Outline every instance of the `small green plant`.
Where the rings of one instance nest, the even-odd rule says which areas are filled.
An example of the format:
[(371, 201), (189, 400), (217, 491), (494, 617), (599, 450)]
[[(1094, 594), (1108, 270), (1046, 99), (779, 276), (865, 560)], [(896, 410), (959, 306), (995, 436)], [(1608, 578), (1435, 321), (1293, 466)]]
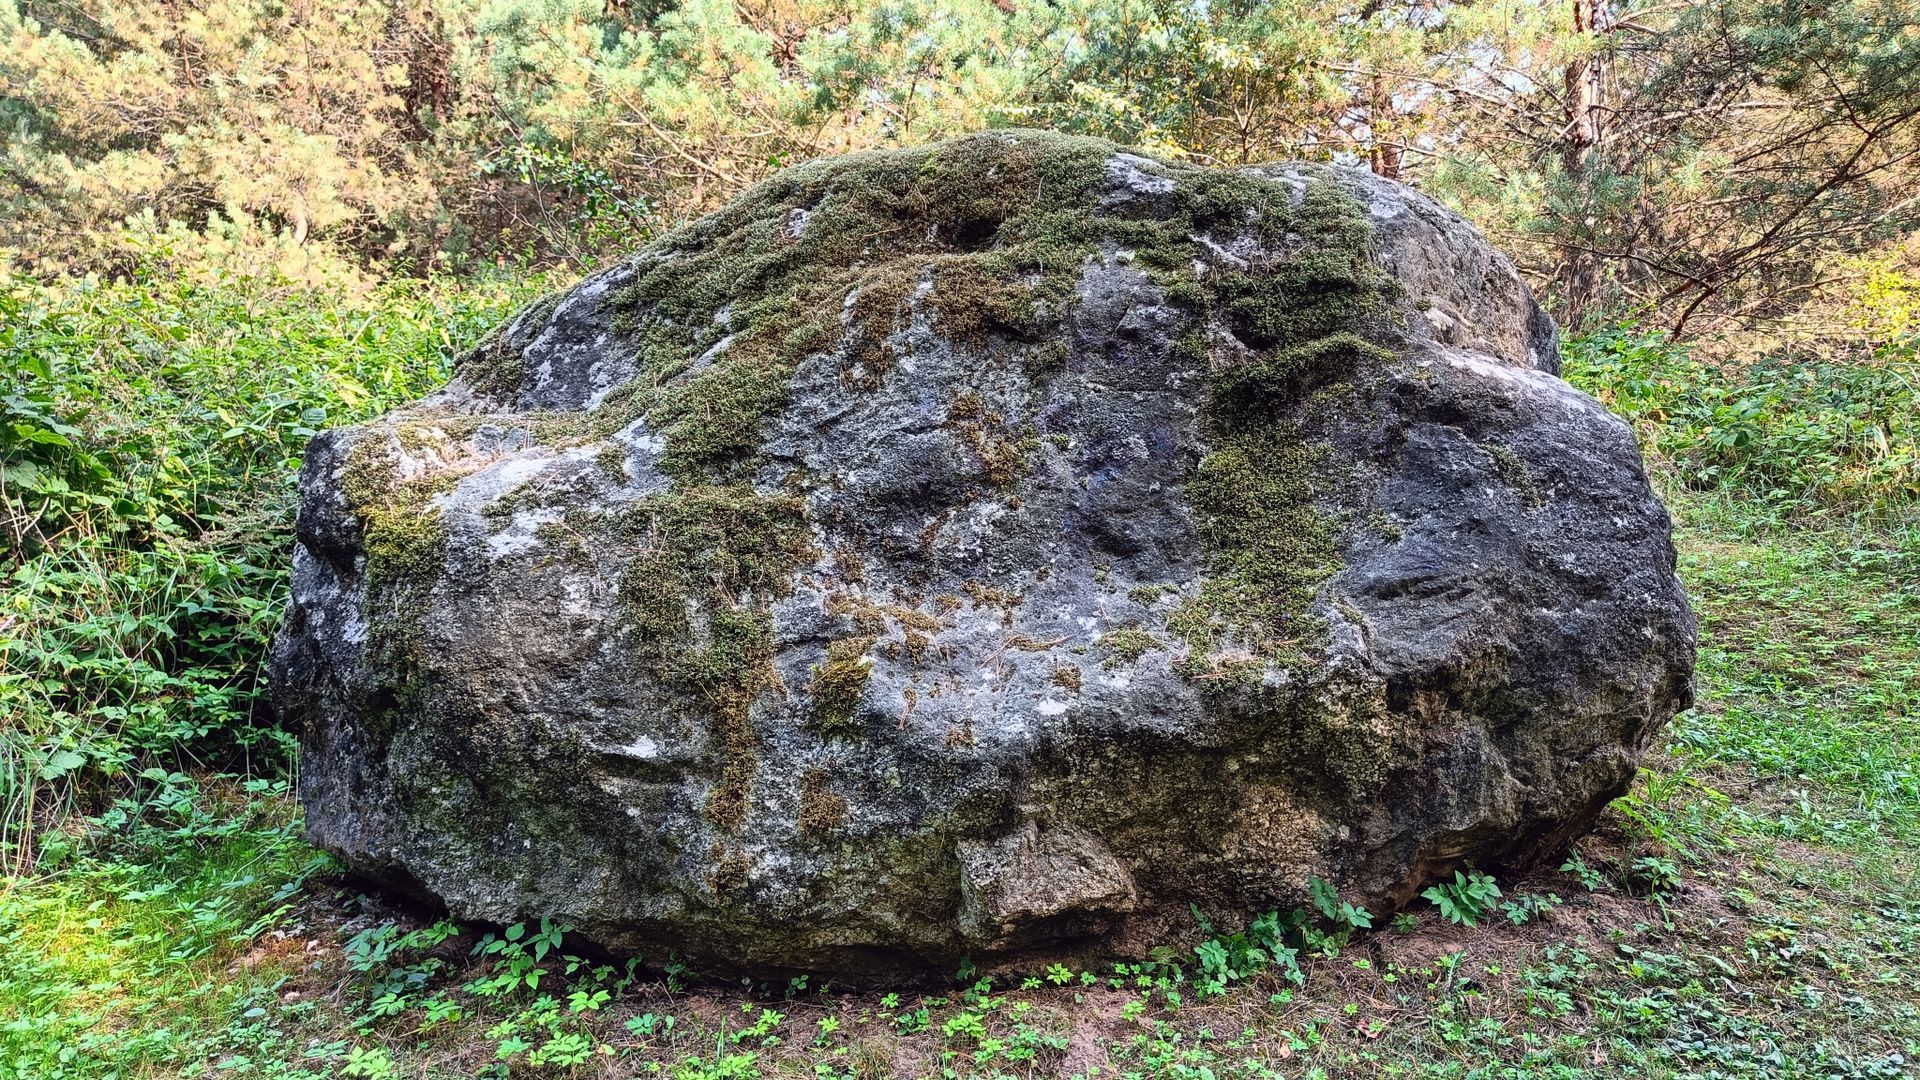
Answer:
[(658, 1034), (671, 1034), (677, 1022), (677, 1018), (671, 1014), (662, 1015), (649, 1012), (628, 1019), (623, 1026), (628, 1032), (643, 1038), (650, 1038)]
[(927, 1030), (931, 1023), (932, 1012), (930, 1007), (923, 1005), (917, 1009), (904, 1010), (895, 1016), (895, 1025), (901, 1035), (909, 1035)]
[[(1285, 920), (1275, 911), (1256, 918), (1244, 932), (1210, 938), (1194, 950), (1200, 966), (1195, 978), (1196, 990), (1201, 997), (1216, 996), (1225, 992), (1228, 986), (1267, 968), (1278, 968), (1284, 977), (1298, 984), (1304, 983), (1304, 975), (1297, 964), (1298, 949), (1288, 943), (1289, 934), (1305, 922), (1297, 912)], [(1203, 920), (1203, 927), (1211, 927)]]
[(569, 928), (557, 925), (543, 917), (537, 929), (530, 933), (527, 924), (517, 923), (507, 927), (499, 935), (487, 934), (474, 946), (473, 955), (480, 957), (495, 957), (496, 961), (490, 973), (468, 983), (464, 989), (481, 996), (496, 996), (513, 991), (522, 985), (530, 990), (537, 989), (547, 970), (541, 965), (550, 952), (560, 945)]
[(1444, 919), (1455, 924), (1471, 927), (1478, 925), (1490, 913), (1502, 894), (1495, 880), (1490, 876), (1468, 867), (1465, 871), (1455, 871), (1454, 881), (1441, 883), (1426, 890), (1420, 895), (1436, 905)]
[(726, 1053), (717, 1051), (710, 1061), (694, 1054), (684, 1058), (672, 1071), (673, 1080), (756, 1080), (761, 1075), (756, 1055), (749, 1053)]
[(1575, 848), (1570, 851), (1568, 857), (1558, 868), (1563, 872), (1572, 874), (1590, 892), (1597, 892), (1607, 884), (1607, 879), (1602, 873), (1588, 864), (1579, 850)]
[(1561, 905), (1564, 900), (1556, 893), (1530, 893), (1516, 896), (1512, 901), (1500, 905), (1500, 911), (1514, 926), (1522, 925)]
[(395, 1063), (390, 1052), (386, 1048), (353, 1046), (341, 1068), (341, 1075), (359, 1080), (388, 1080), (398, 1075)]
[(1635, 860), (1629, 868), (1628, 877), (1633, 884), (1646, 890), (1649, 895), (1659, 896), (1674, 891), (1680, 883), (1681, 873), (1676, 863), (1666, 857), (1644, 856)]
[(1317, 876), (1309, 877), (1309, 890), (1316, 907), (1338, 931), (1349, 932), (1372, 927), (1373, 915), (1365, 909), (1339, 899), (1337, 891), (1331, 884)]

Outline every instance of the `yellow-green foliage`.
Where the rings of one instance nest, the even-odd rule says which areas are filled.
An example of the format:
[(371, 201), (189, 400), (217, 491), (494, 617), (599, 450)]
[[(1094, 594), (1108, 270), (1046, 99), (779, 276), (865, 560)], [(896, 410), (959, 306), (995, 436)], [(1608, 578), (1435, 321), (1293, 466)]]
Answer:
[(41, 268), (80, 265), (135, 241), (179, 244), (183, 259), (235, 256), (308, 274), (342, 249), (367, 260), (401, 257), (416, 266), (471, 265), (530, 255), (584, 264), (618, 253), (635, 232), (678, 223), (720, 204), (785, 162), (843, 149), (943, 137), (983, 126), (1025, 81), (1014, 67), (986, 62), (1041, 28), (981, 0), (881, 8), (811, 0), (784, 3), (556, 4), (538, 0), (492, 0), (485, 4), (384, 0), (347, 4), (269, 4), (232, 0), (179, 5), (90, 0), (55, 3), (0, 4), (0, 114), (11, 137), (0, 173), (0, 250)]
[[(75, 803), (103, 807), (144, 770), (190, 761), (239, 763), (266, 777), (291, 766), (291, 739), (273, 720), (260, 667), (286, 595), (287, 563), (293, 551), (294, 485), (301, 452), (313, 430), (368, 419), (422, 394), (445, 378), (448, 354), (477, 337), (541, 282), (394, 284), (371, 295), (315, 290), (269, 275), (206, 282), (137, 263), (120, 279), (50, 283), (0, 277), (0, 583), (0, 820), (0, 868), (32, 864), (34, 835)], [(430, 520), (397, 514), (374, 525), (376, 576), (426, 552), (435, 536)]]
[[(1556, 277), (1549, 290), (1573, 316), (1654, 297), (1669, 318), (1801, 308), (1833, 265), (1911, 229), (1902, 199), (1916, 185), (1912, 101), (1917, 49), (1905, 0), (1838, 0), (1813, 6), (1753, 0), (1667, 5), (1635, 13), (1636, 64), (1611, 66), (1584, 113), (1558, 90), (1577, 72), (1598, 73), (1616, 36), (1537, 0), (1448, 5), (1444, 18), (1407, 18), (1391, 6), (1324, 0), (1228, 4), (1087, 0), (681, 0), (677, 2), (374, 0), (350, 4), (19, 0), (0, 6), (0, 256), (43, 272), (117, 266), (130, 250), (165, 251), (189, 273), (209, 263), (274, 267), (303, 281), (365, 283), (385, 265), (437, 271), (534, 258), (585, 267), (720, 205), (785, 164), (875, 146), (908, 146), (1016, 122), (1115, 139), (1173, 159), (1224, 165), (1345, 155), (1440, 195)], [(1764, 108), (1728, 107), (1725, 86), (1764, 87)], [(944, 284), (955, 295), (968, 287), (964, 268)]]

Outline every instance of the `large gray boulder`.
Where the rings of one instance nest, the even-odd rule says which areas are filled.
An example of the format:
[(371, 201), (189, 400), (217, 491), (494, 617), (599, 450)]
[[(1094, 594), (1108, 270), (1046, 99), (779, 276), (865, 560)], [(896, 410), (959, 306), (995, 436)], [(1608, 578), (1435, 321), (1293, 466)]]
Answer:
[(1363, 173), (1309, 164), (1218, 171), (1163, 163), (1092, 140), (1010, 131), (798, 166), (514, 319), (461, 362), (447, 389), (381, 420), (317, 437), (304, 464), (292, 604), (271, 662), (276, 703), (304, 746), (299, 788), (310, 836), (359, 872), (486, 921), (551, 916), (610, 948), (753, 973), (808, 968), (867, 978), (1094, 953), (1133, 954), (1195, 936), (1194, 908), (1221, 923), (1303, 903), (1314, 876), (1381, 913), (1463, 862), (1501, 868), (1555, 853), (1627, 787), (1648, 744), (1689, 698), (1696, 635), (1662, 509), (1626, 425), (1557, 377), (1557, 334), (1510, 265), (1464, 222), (1415, 192)]

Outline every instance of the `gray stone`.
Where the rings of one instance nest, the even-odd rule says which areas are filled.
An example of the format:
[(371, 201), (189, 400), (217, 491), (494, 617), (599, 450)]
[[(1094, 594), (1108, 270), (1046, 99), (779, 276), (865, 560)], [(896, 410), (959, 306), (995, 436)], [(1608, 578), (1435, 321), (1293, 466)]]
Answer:
[(1555, 854), (1628, 785), (1649, 742), (1690, 699), (1695, 625), (1675, 572), (1669, 525), (1626, 424), (1557, 378), (1558, 336), (1509, 263), (1462, 221), (1419, 194), (1361, 172), (1298, 164), (1228, 172), (1169, 165), (1095, 141), (1017, 131), (803, 165), (517, 317), (462, 362), (447, 389), (381, 420), (315, 438), (304, 465), (292, 603), (271, 662), (275, 701), (303, 744), (300, 792), (310, 836), (358, 872), (480, 920), (552, 917), (610, 948), (722, 970), (829, 971), (857, 980), (1145, 951), (1196, 937), (1195, 907), (1219, 924), (1305, 904), (1314, 876), (1382, 915), (1466, 860), (1495, 870)]

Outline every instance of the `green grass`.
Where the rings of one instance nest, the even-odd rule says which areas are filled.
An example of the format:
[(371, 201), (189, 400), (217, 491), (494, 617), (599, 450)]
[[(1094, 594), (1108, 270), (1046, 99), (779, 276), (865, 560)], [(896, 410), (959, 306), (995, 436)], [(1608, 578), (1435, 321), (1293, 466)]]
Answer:
[[(1700, 708), (1678, 719), (1669, 738), (1675, 756), (1691, 765), (1737, 767), (1756, 789), (1740, 811), (1779, 836), (1844, 840), (1869, 853), (1882, 843), (1913, 844), (1920, 834), (1920, 658), (1920, 529), (1892, 532), (1772, 529), (1746, 537), (1708, 518), (1718, 507), (1701, 507), (1697, 513), (1708, 521), (1683, 533), (1687, 577), (1700, 602), (1704, 642), (1701, 679), (1711, 692)], [(1836, 817), (1825, 824), (1802, 804), (1822, 800)]]
[[(1866, 430), (1912, 393), (1871, 363), (1847, 386), (1816, 388), (1782, 369), (1708, 372), (1654, 339), (1615, 334), (1575, 343), (1572, 374), (1636, 420), (1676, 512), (1683, 571), (1703, 621), (1699, 703), (1566, 866), (1499, 882), (1503, 897), (1477, 926), (1452, 925), (1430, 906), (1363, 933), (1224, 927), (1199, 951), (1117, 969), (1036, 971), (1024, 982), (992, 984), (960, 972), (945, 990), (845, 993), (821, 985), (710, 985), (664, 956), (636, 965), (583, 955), (563, 927), (467, 928), (363, 895), (299, 839), (283, 743), (256, 712), (258, 654), (280, 590), (289, 474), (305, 429), (383, 408), (378, 394), (346, 401), (323, 373), (394, 368), (393, 398), (440, 376), (448, 355), (518, 293), (428, 293), (317, 305), (309, 297), (261, 297), (250, 307), (149, 285), (119, 294), (28, 297), (63, 314), (55, 336), (5, 338), (18, 371), (28, 355), (58, 360), (11, 409), (65, 427), (70, 445), (36, 443), (37, 460), (69, 484), (49, 530), (13, 541), (0, 646), (10, 872), (0, 883), (0, 1077), (768, 1076), (1413, 1077), (1907, 1076), (1920, 1065), (1920, 514), (1897, 422)], [(1745, 441), (1715, 442), (1720, 413), (1689, 411), (1706, 381), (1727, 401), (1759, 402)], [(193, 481), (168, 488), (138, 441), (166, 415), (186, 416), (164, 438)], [(266, 364), (269, 346), (238, 346), (256, 332), (291, 357), (243, 390), (222, 390), (224, 366)], [(271, 512), (242, 529), (234, 511), (247, 492)]]
[(329, 867), (329, 861), (300, 841), (284, 786), (261, 781), (239, 787), (205, 788), (183, 774), (161, 774), (143, 801), (123, 800), (81, 830), (51, 840), (41, 853), (42, 873), (8, 881), (0, 908), (0, 1060), (9, 1076), (100, 1076), (124, 1067), (136, 1072), (194, 1051), (194, 1039), (207, 1030), (225, 1032), (263, 988), (253, 980), (232, 978), (235, 960), (284, 921), (307, 874)]

